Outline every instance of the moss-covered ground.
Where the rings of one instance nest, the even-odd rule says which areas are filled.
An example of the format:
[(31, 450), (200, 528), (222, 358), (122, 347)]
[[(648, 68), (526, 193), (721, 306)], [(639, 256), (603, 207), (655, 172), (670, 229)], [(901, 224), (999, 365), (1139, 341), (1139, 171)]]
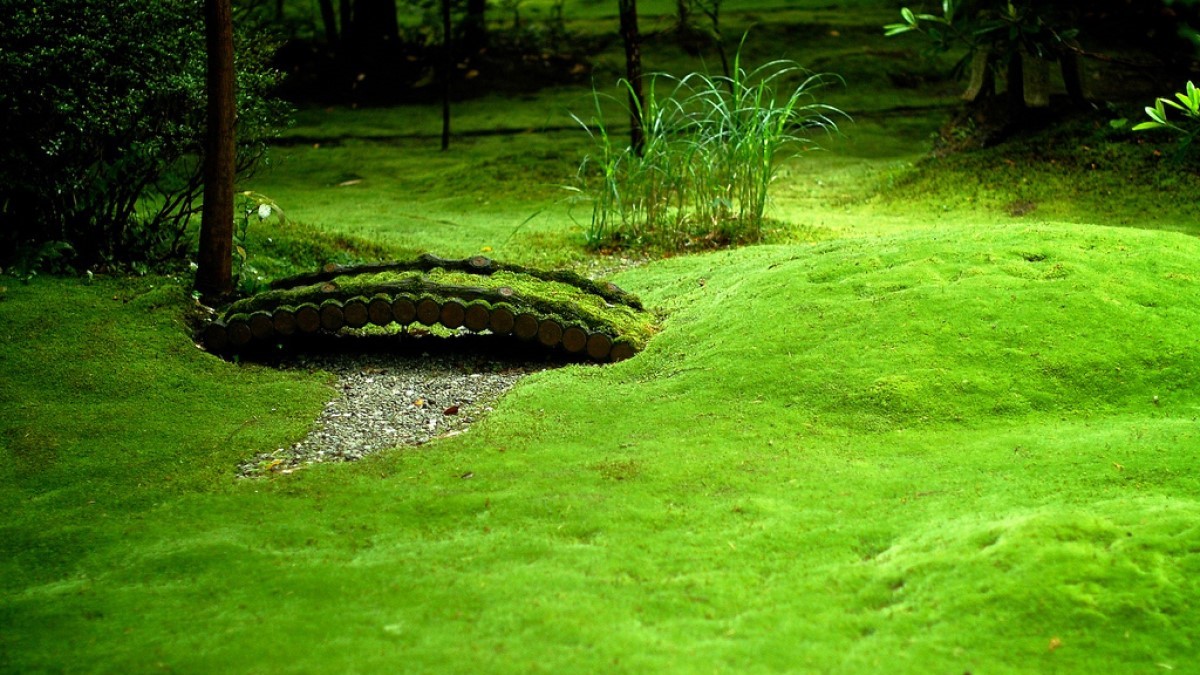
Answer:
[[(192, 344), (186, 278), (3, 280), (0, 322), (0, 667), (2, 671), (369, 672), (1196, 672), (1200, 597), (1200, 272), (1192, 174), (1166, 163), (1167, 141), (1138, 144), (1095, 117), (1003, 147), (942, 160), (922, 160), (946, 114), (943, 81), (921, 90), (932, 108), (885, 115), (866, 105), (828, 150), (790, 162), (777, 186), (773, 216), (780, 226), (766, 245), (647, 262), (612, 278), (664, 317), (660, 332), (636, 358), (608, 366), (574, 365), (530, 376), (467, 434), (349, 464), (318, 466), (268, 480), (235, 479), (237, 461), (297, 441), (332, 394), (326, 376), (218, 360)], [(297, 143), (276, 149), (273, 169), (245, 187), (268, 194), (287, 210), (292, 224), (257, 228), (248, 247), (263, 267), (283, 271), (339, 250), (348, 258), (407, 255), (422, 250), (591, 269), (624, 265), (584, 251), (555, 185), (568, 181), (584, 142), (568, 130), (464, 137), (440, 154), (433, 135), (394, 139), (356, 137), (357, 119), (404, 130), (420, 125), (430, 110), (303, 111)], [(547, 114), (546, 98), (577, 96), (572, 89), (506, 102), (515, 120)], [(813, 11), (813, 23), (846, 35), (843, 13)]]

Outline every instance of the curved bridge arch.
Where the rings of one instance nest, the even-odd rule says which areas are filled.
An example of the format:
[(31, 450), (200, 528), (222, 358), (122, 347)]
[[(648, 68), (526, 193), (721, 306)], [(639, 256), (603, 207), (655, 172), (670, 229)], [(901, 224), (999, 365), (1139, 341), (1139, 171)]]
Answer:
[(269, 290), (233, 303), (203, 329), (203, 343), (210, 352), (229, 353), (276, 341), (291, 341), (306, 335), (378, 326), (419, 324), (517, 338), (598, 362), (627, 360), (643, 347), (655, 328), (638, 299), (611, 283), (594, 281), (569, 271), (546, 271), (499, 262), (480, 256), (463, 259), (445, 259), (427, 253), (414, 260), (351, 266), (328, 265), (321, 270), (275, 281)]

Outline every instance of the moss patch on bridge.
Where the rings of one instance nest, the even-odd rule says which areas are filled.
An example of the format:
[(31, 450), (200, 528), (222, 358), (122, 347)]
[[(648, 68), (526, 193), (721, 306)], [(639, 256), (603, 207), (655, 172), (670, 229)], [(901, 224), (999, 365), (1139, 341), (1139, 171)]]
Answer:
[(636, 297), (610, 283), (593, 281), (571, 272), (537, 270), (477, 257), (452, 261), (427, 254), (413, 260), (348, 267), (335, 266), (275, 282), (272, 289), (233, 303), (204, 329), (204, 343), (213, 352), (231, 352), (259, 344), (288, 341), (313, 333), (363, 329), (369, 326), (439, 326), (539, 342), (548, 348), (597, 361), (623, 360), (643, 348), (655, 330), (652, 319)]

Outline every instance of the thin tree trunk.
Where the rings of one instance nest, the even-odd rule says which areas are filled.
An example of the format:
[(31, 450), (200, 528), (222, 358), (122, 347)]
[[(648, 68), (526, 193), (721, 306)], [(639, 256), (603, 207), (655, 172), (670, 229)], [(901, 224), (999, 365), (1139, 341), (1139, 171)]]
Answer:
[(327, 42), (331, 48), (336, 50), (339, 42), (338, 37), (339, 34), (337, 24), (335, 11), (332, 0), (319, 0), (319, 7)]
[(441, 151), (449, 150), (451, 125), (450, 96), (451, 80), (453, 76), (454, 63), (451, 14), (451, 0), (441, 0), (442, 28), (443, 36), (441, 73), (442, 116)]
[(207, 63), (207, 131), (204, 161), (205, 179), (196, 288), (207, 301), (214, 302), (232, 293), (232, 252), (235, 163), (235, 130), (234, 65), (231, 0), (205, 0)]
[(1026, 110), (1025, 100), (1024, 71), (1022, 53), (1018, 50), (1014, 49), (1011, 54), (1007, 66), (1007, 97), (1009, 112), (1016, 118)]
[(463, 21), (460, 47), (464, 54), (473, 55), (486, 48), (488, 39), (486, 21), (486, 0), (466, 0), (466, 11)]
[(620, 28), (625, 47), (627, 71), (626, 77), (629, 89), (630, 111), (630, 146), (638, 157), (642, 156), (645, 144), (643, 121), (642, 117), (645, 105), (642, 81), (642, 72), (640, 50), (640, 35), (638, 29), (636, 0), (619, 0)]
[(344, 40), (350, 33), (353, 20), (353, 0), (339, 0), (338, 7), (340, 29), (339, 33)]

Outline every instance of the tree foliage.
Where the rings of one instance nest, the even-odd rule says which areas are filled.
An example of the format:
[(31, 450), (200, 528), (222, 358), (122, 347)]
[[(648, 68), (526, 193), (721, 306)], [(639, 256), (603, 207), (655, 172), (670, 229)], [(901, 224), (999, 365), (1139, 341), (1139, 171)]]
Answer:
[[(0, 124), (6, 143), (0, 145), (0, 251), (32, 250), (56, 241), (69, 243), (78, 265), (157, 261), (182, 253), (189, 242), (186, 236), (189, 217), (197, 211), (205, 120), (205, 55), (201, 0), (5, 0), (0, 3)], [(283, 120), (284, 106), (267, 95), (279, 76), (265, 65), (273, 47), (244, 23), (238, 37), (239, 171), (248, 171), (262, 154), (263, 142)]]

